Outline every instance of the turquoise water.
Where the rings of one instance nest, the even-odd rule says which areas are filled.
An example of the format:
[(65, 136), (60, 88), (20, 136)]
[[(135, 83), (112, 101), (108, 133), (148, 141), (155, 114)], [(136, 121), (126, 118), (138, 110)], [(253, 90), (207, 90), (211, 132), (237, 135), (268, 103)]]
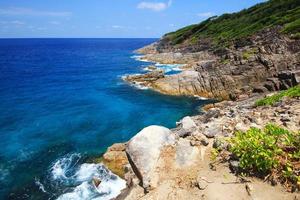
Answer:
[[(71, 192), (82, 182), (74, 181), (74, 175), (78, 178), (78, 174), (83, 164), (90, 157), (101, 155), (108, 146), (116, 142), (123, 142), (129, 139), (145, 126), (154, 124), (161, 125), (171, 128), (175, 126), (175, 122), (184, 116), (195, 114), (195, 109), (206, 102), (191, 98), (173, 97), (162, 95), (149, 90), (140, 90), (124, 83), (120, 77), (125, 74), (141, 73), (147, 63), (133, 59), (133, 50), (155, 41), (155, 39), (0, 39), (0, 46), (0, 154), (0, 199), (55, 199), (64, 193)], [(57, 179), (57, 171), (53, 169), (59, 165), (64, 175)]]

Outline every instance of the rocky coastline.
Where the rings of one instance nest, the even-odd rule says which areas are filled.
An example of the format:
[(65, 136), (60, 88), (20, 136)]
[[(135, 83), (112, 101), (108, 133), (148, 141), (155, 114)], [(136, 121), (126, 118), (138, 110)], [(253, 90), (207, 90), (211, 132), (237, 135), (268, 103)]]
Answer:
[(129, 75), (123, 79), (134, 84), (138, 82), (151, 88), (156, 91), (169, 95), (176, 95), (199, 96), (207, 98), (213, 98), (221, 100), (233, 100), (237, 99), (241, 96), (249, 95), (252, 93), (262, 93), (283, 90), (296, 85), (300, 83), (300, 40), (291, 38), (280, 33), (280, 27), (265, 29), (246, 39), (246, 42), (238, 41), (234, 41), (230, 47), (222, 49), (216, 48), (209, 46), (198, 52), (188, 51), (185, 46), (175, 49), (169, 46), (162, 48), (165, 42), (164, 38), (158, 42), (138, 50), (137, 52), (144, 55), (141, 59), (168, 64), (185, 64), (184, 70), (178, 74), (165, 76), (159, 71), (153, 71), (143, 75)]
[(214, 147), (228, 148), (220, 142), (225, 138), (230, 138), (237, 131), (244, 131), (252, 127), (262, 128), (267, 124), (271, 122), (275, 123), (292, 131), (298, 131), (300, 123), (300, 98), (285, 98), (274, 106), (265, 106), (259, 107), (255, 106), (255, 102), (267, 94), (256, 94), (249, 98), (242, 99), (235, 101), (224, 101), (217, 103), (208, 105), (203, 108), (205, 111), (203, 115), (187, 116), (177, 123), (177, 127), (171, 130), (160, 126), (150, 126), (145, 128), (138, 133), (130, 140), (126, 143), (116, 144), (110, 147), (103, 157), (103, 161), (113, 172), (122, 176), (127, 182), (127, 187), (117, 199), (125, 199), (129, 200), (140, 199), (300, 199), (300, 192), (289, 193), (281, 184), (273, 186), (267, 181), (253, 177), (242, 177), (234, 172), (235, 162), (228, 161), (228, 162), (213, 160), (211, 152)]
[[(187, 116), (177, 123), (177, 127), (171, 130), (160, 126), (152, 126), (146, 127), (125, 144), (116, 144), (109, 148), (103, 157), (103, 162), (115, 173), (127, 180), (127, 188), (117, 199), (133, 200), (138, 199), (190, 199), (229, 199), (233, 200), (246, 199), (300, 199), (299, 187), (300, 181), (292, 187), (288, 187), (284, 184), (279, 184), (270, 177), (244, 176), (239, 173), (240, 164), (238, 159), (231, 159), (235, 156), (228, 150), (230, 145), (224, 141), (230, 140), (237, 132), (245, 132), (253, 127), (260, 130), (272, 123), (292, 132), (299, 132), (300, 122), (300, 99), (299, 94), (292, 97), (286, 97), (280, 96), (273, 105), (256, 106), (258, 100), (278, 93), (280, 91), (295, 87), (300, 87), (300, 39), (282, 33), (282, 27), (274, 26), (259, 31), (242, 39), (232, 40), (227, 46), (217, 46), (208, 38), (203, 38), (196, 43), (190, 41), (187, 33), (186, 39), (175, 45), (170, 40), (168, 34), (157, 42), (138, 50), (138, 54), (143, 54), (141, 59), (166, 64), (185, 64), (184, 69), (179, 73), (171, 75), (166, 75), (163, 70), (152, 68), (150, 72), (144, 74), (130, 75), (123, 77), (126, 82), (152, 89), (163, 94), (172, 95), (196, 96), (219, 100), (218, 103), (210, 104), (203, 107), (204, 113), (194, 116)], [(213, 155), (214, 149), (219, 149), (222, 155)], [(295, 169), (300, 164), (297, 159)]]

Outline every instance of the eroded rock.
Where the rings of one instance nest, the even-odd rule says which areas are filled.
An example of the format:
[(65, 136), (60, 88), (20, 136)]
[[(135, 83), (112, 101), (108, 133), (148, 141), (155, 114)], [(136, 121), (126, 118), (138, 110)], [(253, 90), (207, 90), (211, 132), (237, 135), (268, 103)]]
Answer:
[(128, 143), (126, 150), (127, 156), (128, 154), (129, 161), (135, 173), (140, 180), (143, 186), (146, 190), (150, 190), (156, 187), (158, 179), (159, 172), (155, 170), (157, 170), (158, 164), (158, 160), (161, 153), (162, 148), (168, 145), (171, 145), (175, 143), (175, 137), (170, 130), (164, 127), (158, 126), (150, 126), (145, 128), (132, 138)]

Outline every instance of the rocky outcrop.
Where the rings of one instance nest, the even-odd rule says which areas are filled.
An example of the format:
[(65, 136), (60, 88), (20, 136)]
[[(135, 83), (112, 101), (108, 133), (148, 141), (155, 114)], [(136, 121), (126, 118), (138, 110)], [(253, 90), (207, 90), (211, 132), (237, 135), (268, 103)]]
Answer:
[(159, 159), (161, 155), (162, 148), (166, 147), (165, 146), (174, 144), (175, 140), (174, 136), (168, 128), (157, 126), (150, 126), (145, 128), (141, 131), (129, 141), (126, 150), (127, 155), (130, 163), (135, 173), (140, 180), (142, 185), (144, 189), (149, 190), (153, 189), (157, 186), (158, 182), (159, 174), (157, 168)]
[(105, 162), (110, 161), (111, 166), (118, 166), (118, 169), (123, 169), (125, 173), (124, 177), (127, 182), (128, 189), (122, 192), (122, 195), (118, 199), (134, 200), (137, 199), (148, 200), (157, 199), (165, 200), (188, 199), (192, 200), (201, 199), (205, 200), (214, 199), (226, 200), (229, 199), (237, 200), (242, 199), (295, 199), (300, 198), (300, 193), (286, 193), (280, 185), (273, 187), (268, 183), (256, 178), (250, 177), (245, 181), (245, 178), (241, 179), (229, 170), (236, 169), (238, 164), (235, 162), (216, 164), (211, 158), (211, 148), (227, 149), (226, 138), (230, 137), (237, 131), (244, 131), (252, 127), (262, 128), (267, 124), (271, 122), (292, 131), (299, 131), (300, 121), (300, 98), (284, 98), (276, 104), (272, 106), (264, 106), (256, 107), (254, 104), (257, 100), (263, 98), (266, 94), (257, 94), (255, 96), (236, 101), (225, 101), (205, 106), (206, 110), (203, 114), (192, 117), (188, 116), (184, 118), (177, 123), (177, 127), (171, 130), (160, 126), (151, 126), (147, 127), (141, 131), (127, 143), (123, 144), (116, 144), (110, 147), (102, 158)]
[[(196, 51), (189, 51), (186, 46), (179, 47), (175, 49), (171, 46), (166, 46), (162, 45), (163, 39), (151, 47), (157, 49), (145, 55), (146, 59), (162, 63), (180, 63), (187, 64), (191, 67), (179, 74), (169, 76), (165, 76), (151, 81), (150, 87), (159, 92), (171, 95), (195, 95), (209, 98), (226, 99), (235, 99), (242, 95), (248, 95), (254, 92), (259, 92), (274, 91), (286, 89), (299, 83), (300, 59), (300, 55), (299, 40), (290, 38), (280, 33), (280, 27), (274, 27), (257, 33), (243, 40), (232, 41), (231, 46), (224, 48), (215, 48), (207, 43)], [(144, 48), (142, 53), (148, 53)]]
[(125, 152), (126, 144), (122, 143), (116, 143), (107, 149), (106, 153), (103, 156), (103, 163), (114, 173), (118, 175), (123, 178), (125, 175), (126, 169), (125, 171), (125, 166), (129, 163)]
[[(211, 149), (213, 145), (216, 148), (227, 149), (228, 145), (223, 140), (233, 135), (235, 131), (240, 130), (244, 131), (252, 127), (263, 128), (268, 122), (273, 122), (290, 130), (295, 131), (299, 130), (300, 108), (300, 98), (285, 98), (274, 106), (269, 106), (255, 107), (254, 102), (258, 99), (263, 97), (263, 95), (258, 95), (251, 98), (239, 101), (226, 101), (213, 104), (204, 114), (196, 116), (183, 118), (177, 125), (175, 129), (170, 130), (159, 127), (151, 126), (140, 132), (129, 142), (128, 155), (132, 167), (136, 168), (135, 173), (142, 182), (141, 186), (137, 183), (132, 185), (125, 199), (130, 200), (140, 199), (147, 200), (157, 199), (162, 200), (188, 199), (192, 200), (201, 199), (205, 200), (216, 199), (224, 200), (231, 199), (235, 200), (244, 199), (296, 199), (300, 198), (300, 193), (287, 193), (279, 184), (275, 187), (264, 181), (253, 177), (243, 178), (241, 179), (233, 173), (231, 173), (229, 168), (234, 168), (237, 164), (233, 162), (217, 164), (215, 161), (211, 160)], [(177, 134), (187, 131), (192, 134), (184, 135)]]
[(153, 82), (154, 82), (162, 78), (164, 78), (165, 75), (163, 70), (152, 70), (152, 71), (145, 74), (141, 74), (129, 75), (123, 77), (123, 81), (124, 80), (130, 83), (137, 85), (139, 85), (147, 87), (151, 86)]

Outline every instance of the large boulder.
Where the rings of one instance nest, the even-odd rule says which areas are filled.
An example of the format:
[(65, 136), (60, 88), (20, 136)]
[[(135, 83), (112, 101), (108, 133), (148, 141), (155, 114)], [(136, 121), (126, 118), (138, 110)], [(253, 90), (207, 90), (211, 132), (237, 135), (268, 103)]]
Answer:
[(103, 156), (103, 163), (114, 173), (123, 178), (125, 175), (125, 167), (128, 163), (128, 160), (125, 152), (126, 144), (122, 143), (116, 143), (109, 147), (106, 152)]
[(185, 137), (191, 135), (197, 128), (197, 126), (193, 120), (190, 116), (187, 116), (185, 117), (179, 122), (177, 124), (180, 128), (178, 132), (177, 131), (178, 136), (183, 137)]
[(140, 180), (145, 190), (149, 191), (157, 186), (158, 178), (159, 173), (157, 169), (158, 165), (158, 161), (162, 150), (164, 146), (171, 145), (175, 143), (175, 137), (169, 129), (164, 127), (158, 126), (150, 126), (145, 128), (141, 131), (129, 141), (126, 150), (127, 155), (130, 163), (135, 173)]

